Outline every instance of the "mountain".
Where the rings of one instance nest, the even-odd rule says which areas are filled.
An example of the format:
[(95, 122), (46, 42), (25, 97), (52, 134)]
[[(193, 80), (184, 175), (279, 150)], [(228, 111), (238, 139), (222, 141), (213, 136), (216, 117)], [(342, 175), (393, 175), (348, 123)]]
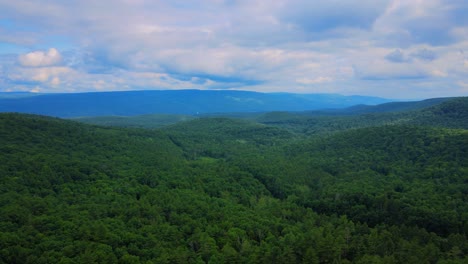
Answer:
[[(449, 127), (465, 118), (465, 101), (460, 99), (427, 108), (432, 115), (424, 115), (426, 124), (393, 124), (340, 130), (335, 133), (298, 136), (283, 127), (260, 124), (254, 121), (224, 118), (199, 118), (153, 130), (93, 126), (69, 120), (33, 115), (6, 113), (0, 114), (0, 263), (466, 263), (468, 254), (467, 219), (468, 131), (464, 129)], [(451, 121), (444, 124), (439, 121), (448, 117)], [(337, 124), (336, 120), (330, 123), (332, 130)]]
[(2, 99), (6, 99), (10, 98), (11, 99), (16, 98), (20, 98), (31, 97), (41, 95), (40, 93), (21, 92), (0, 92), (0, 98)]
[(425, 108), (441, 103), (454, 98), (433, 98), (419, 101), (397, 102), (391, 102), (373, 105), (364, 105), (366, 104), (357, 105), (341, 109), (329, 109), (314, 111), (307, 111), (302, 114), (309, 115), (354, 115), (376, 113), (402, 112), (404, 111), (417, 110)]
[(347, 108), (297, 112), (285, 112), (225, 113), (201, 114), (196, 116), (159, 114), (132, 116), (126, 117), (118, 116), (85, 117), (72, 119), (85, 123), (108, 126), (125, 127), (158, 128), (184, 121), (201, 118), (225, 118), (246, 120), (272, 126), (284, 128), (295, 133), (308, 135), (333, 132), (356, 128), (395, 124), (420, 125), (468, 129), (468, 97), (460, 97), (458, 98), (438, 98), (412, 102), (396, 102), (380, 104), (373, 106), (355, 106)]
[(432, 99), (416, 102), (389, 103), (373, 106), (361, 106), (348, 108), (340, 110), (321, 111), (291, 112), (271, 112), (255, 116), (252, 120), (265, 124), (287, 129), (296, 133), (308, 135), (334, 132), (358, 128), (397, 124), (402, 125), (411, 125), (452, 128), (468, 129), (468, 97)]
[(61, 94), (50, 94), (10, 96), (6, 94), (0, 95), (0, 112), (14, 112), (38, 114), (59, 117), (106, 116), (128, 116), (150, 114), (176, 114), (191, 115), (226, 112), (255, 112), (278, 111), (300, 111), (329, 108), (341, 108), (361, 104), (375, 104), (387, 102), (391, 100), (381, 98), (357, 96), (346, 96), (331, 94), (302, 94), (280, 93), (263, 93), (243, 91), (211, 91), (189, 90), (139, 91)]

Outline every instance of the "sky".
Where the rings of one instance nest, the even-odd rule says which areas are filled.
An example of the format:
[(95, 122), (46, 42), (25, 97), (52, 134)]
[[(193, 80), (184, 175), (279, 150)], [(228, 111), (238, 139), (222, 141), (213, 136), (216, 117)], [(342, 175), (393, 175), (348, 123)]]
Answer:
[(206, 0), (202, 1), (178, 0), (0, 0), (0, 92), (30, 92), (55, 93), (136, 90), (207, 89), (226, 89), (265, 92), (318, 93), (334, 93), (346, 95), (364, 95), (398, 99), (416, 99), (468, 95), (468, 4), (467, 0), (329, 0), (325, 1), (307, 0)]

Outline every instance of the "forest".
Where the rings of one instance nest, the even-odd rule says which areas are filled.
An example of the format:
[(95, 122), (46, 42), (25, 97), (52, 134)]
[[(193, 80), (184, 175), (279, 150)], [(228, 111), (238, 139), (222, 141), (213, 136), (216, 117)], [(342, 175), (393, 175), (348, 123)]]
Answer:
[[(45, 116), (14, 113), (0, 113), (0, 263), (339, 263), (468, 263), (468, 97), (460, 97), (406, 109), (357, 111), (353, 114), (306, 112), (295, 113), (273, 112), (239, 116), (229, 115), (183, 118), (171, 123), (169, 117), (132, 120), (106, 126), (105, 120), (99, 119), (99, 125)], [(165, 122), (161, 126), (150, 122)]]

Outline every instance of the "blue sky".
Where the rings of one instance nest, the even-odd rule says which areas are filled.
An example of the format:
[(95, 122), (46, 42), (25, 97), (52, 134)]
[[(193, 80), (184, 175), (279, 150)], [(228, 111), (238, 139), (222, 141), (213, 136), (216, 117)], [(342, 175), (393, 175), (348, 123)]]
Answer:
[(0, 91), (73, 92), (160, 89), (228, 89), (275, 92), (359, 94), (399, 99), (410, 99), (468, 95), (468, 0), (331, 0), (325, 1), (303, 0), (209, 0), (204, 1), (96, 0), (67, 1), (61, 0), (0, 0)]

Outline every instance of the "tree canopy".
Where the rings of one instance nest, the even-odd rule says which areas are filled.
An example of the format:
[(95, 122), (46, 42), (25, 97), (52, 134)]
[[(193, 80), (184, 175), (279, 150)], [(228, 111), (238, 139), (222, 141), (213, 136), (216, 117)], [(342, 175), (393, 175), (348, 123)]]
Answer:
[[(32, 115), (6, 113), (0, 114), (0, 263), (466, 263), (468, 259), (468, 131), (462, 124), (467, 121), (466, 99), (432, 107), (416, 119), (426, 121), (377, 124), (341, 129), (323, 128), (334, 133), (300, 134), (298, 128), (225, 118), (201, 118), (155, 130), (93, 126), (61, 119)], [(331, 125), (340, 123), (329, 116)]]

